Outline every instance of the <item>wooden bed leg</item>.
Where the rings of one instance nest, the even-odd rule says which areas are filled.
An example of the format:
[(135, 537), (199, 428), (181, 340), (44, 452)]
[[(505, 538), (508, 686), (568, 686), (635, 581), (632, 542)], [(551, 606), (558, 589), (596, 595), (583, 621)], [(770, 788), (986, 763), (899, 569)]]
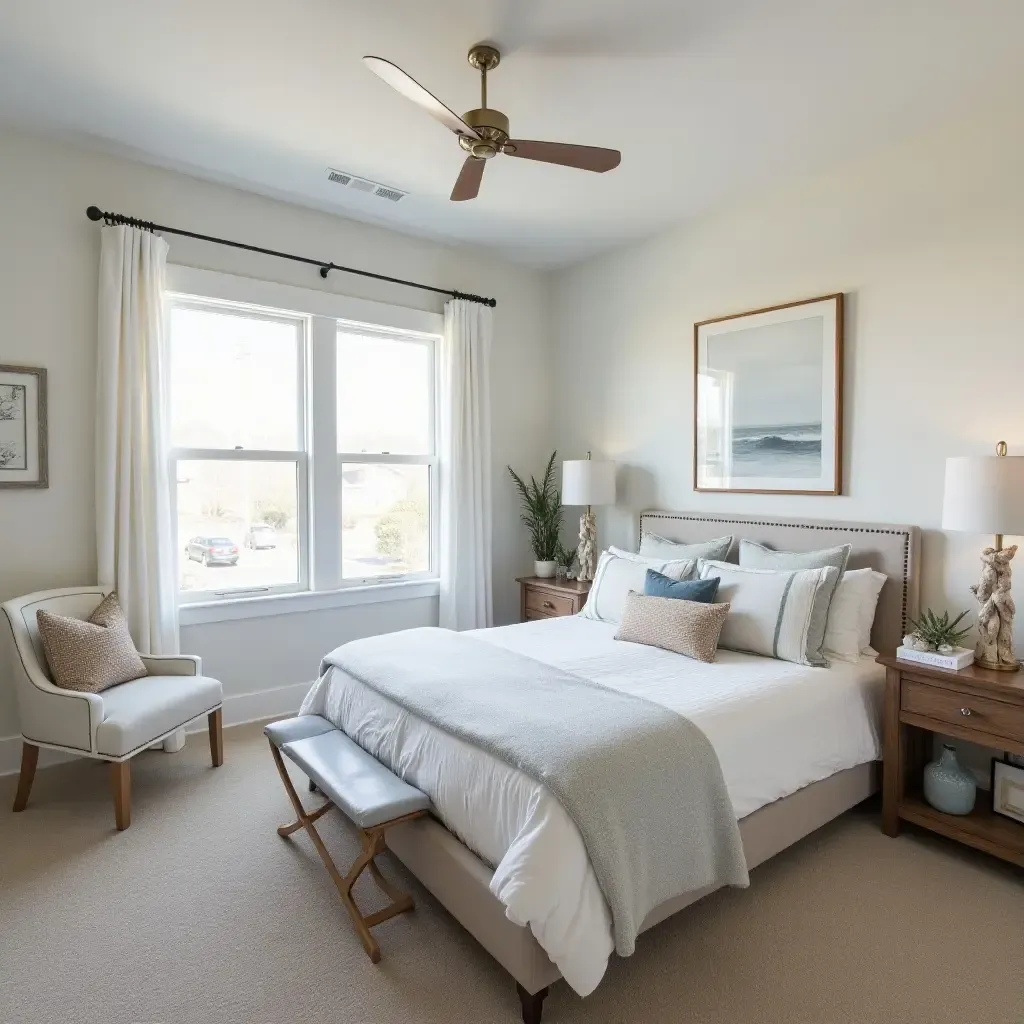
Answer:
[(543, 1002), (549, 991), (547, 986), (536, 993), (532, 994), (517, 982), (516, 986), (522, 1008), (522, 1019), (525, 1024), (541, 1024)]

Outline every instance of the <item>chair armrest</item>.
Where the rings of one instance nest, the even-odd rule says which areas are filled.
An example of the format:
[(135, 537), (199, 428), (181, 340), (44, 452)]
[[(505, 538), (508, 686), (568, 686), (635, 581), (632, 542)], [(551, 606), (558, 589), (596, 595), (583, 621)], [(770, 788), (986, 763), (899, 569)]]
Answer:
[(11, 629), (12, 651), (12, 675), (18, 706), (20, 731), (25, 741), (49, 744), (95, 754), (96, 746), (96, 732), (104, 717), (102, 698), (97, 694), (57, 687), (47, 676), (39, 662), (30, 637), (20, 618), (12, 614), (8, 603), (3, 607)]
[(202, 674), (201, 657), (191, 655), (154, 655), (140, 654), (141, 659), (150, 675), (185, 676), (198, 676)]
[(19, 708), (20, 730), (25, 739), (94, 752), (96, 748), (96, 732), (103, 719), (103, 701), (99, 694), (71, 690), (58, 687), (45, 677), (35, 664), (19, 663), (22, 671), (16, 674), (17, 695)]

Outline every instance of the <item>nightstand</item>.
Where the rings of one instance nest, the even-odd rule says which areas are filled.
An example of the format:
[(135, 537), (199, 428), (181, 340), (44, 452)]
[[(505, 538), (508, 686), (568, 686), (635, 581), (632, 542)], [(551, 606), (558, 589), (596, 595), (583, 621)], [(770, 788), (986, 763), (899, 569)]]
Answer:
[(572, 580), (560, 581), (553, 578), (523, 577), (516, 580), (521, 586), (521, 621), (525, 621), (577, 614), (584, 606), (592, 583)]
[(898, 660), (894, 656), (880, 655), (877, 660), (886, 667), (884, 734), (883, 832), (893, 837), (899, 834), (901, 821), (907, 821), (1024, 867), (1024, 825), (992, 813), (989, 793), (979, 791), (975, 810), (968, 816), (948, 815), (929, 806), (922, 797), (922, 773), (925, 764), (932, 759), (933, 732), (968, 741), (998, 750), (1024, 754), (1024, 674), (988, 670), (972, 666), (957, 672)]

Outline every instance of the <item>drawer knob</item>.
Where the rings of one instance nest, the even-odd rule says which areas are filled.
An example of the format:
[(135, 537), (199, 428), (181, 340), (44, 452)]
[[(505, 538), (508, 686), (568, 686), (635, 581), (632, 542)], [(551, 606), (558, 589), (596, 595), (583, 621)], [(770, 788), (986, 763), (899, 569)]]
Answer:
[(960, 708), (960, 712), (962, 716), (967, 717), (972, 714), (971, 708)]
[[(550, 601), (544, 601), (542, 606), (546, 609), (554, 609), (554, 604)], [(969, 714), (969, 710), (967, 713)]]

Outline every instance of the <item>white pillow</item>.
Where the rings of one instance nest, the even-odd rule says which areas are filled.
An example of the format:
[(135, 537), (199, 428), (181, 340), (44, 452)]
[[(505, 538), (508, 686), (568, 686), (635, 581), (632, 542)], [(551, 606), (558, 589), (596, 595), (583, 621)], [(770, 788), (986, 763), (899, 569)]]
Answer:
[(717, 600), (730, 603), (731, 609), (719, 639), (719, 647), (806, 665), (827, 667), (828, 662), (821, 651), (830, 601), (840, 571), (834, 566), (797, 570), (775, 570), (743, 568), (730, 563), (701, 560), (698, 567), (698, 579), (720, 578)]
[(836, 589), (829, 612), (823, 646), (827, 653), (843, 660), (857, 662), (862, 653), (874, 653), (870, 646), (870, 635), (878, 599), (887, 577), (869, 568), (845, 571)]
[(704, 542), (692, 543), (680, 543), (649, 533), (644, 533), (641, 538), (639, 553), (646, 557), (655, 557), (681, 559), (686, 558), (703, 558), (713, 560), (725, 560), (733, 541), (732, 535), (725, 536)]
[(619, 623), (622, 619), (630, 591), (644, 593), (645, 575), (649, 568), (677, 580), (690, 578), (696, 569), (696, 559), (671, 560), (647, 558), (610, 547), (600, 555), (587, 601), (580, 614), (585, 617), (600, 621)]

